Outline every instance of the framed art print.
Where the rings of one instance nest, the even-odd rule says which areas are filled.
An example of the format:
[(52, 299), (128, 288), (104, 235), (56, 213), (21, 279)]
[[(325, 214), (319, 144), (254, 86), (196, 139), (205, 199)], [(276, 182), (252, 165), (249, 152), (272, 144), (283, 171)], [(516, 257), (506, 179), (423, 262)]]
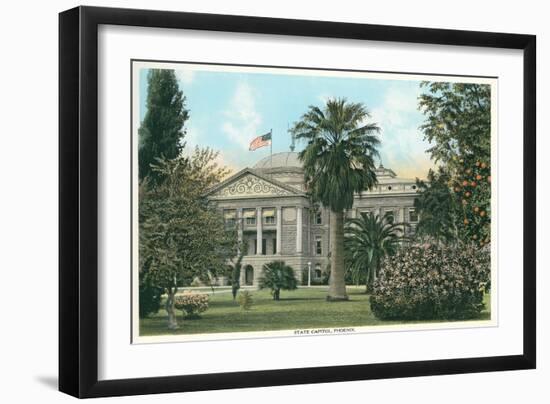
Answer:
[(92, 397), (535, 368), (535, 36), (191, 13), (80, 7), (60, 14), (60, 390), (78, 397)]

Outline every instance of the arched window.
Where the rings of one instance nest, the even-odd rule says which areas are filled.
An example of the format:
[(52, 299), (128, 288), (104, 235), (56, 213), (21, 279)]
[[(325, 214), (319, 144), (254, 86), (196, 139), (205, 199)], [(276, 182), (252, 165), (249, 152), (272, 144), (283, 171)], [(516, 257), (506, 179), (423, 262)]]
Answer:
[(316, 264), (314, 274), (315, 274), (315, 278), (320, 278), (322, 277), (322, 273), (321, 266), (320, 264)]

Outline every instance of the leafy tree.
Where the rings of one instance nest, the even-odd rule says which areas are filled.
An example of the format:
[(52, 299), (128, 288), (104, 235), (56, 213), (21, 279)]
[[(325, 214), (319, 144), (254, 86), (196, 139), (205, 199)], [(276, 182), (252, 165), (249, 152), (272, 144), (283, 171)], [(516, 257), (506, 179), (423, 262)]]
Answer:
[(331, 276), (327, 300), (347, 300), (345, 281), (344, 250), (344, 210), (352, 207), (355, 193), (370, 189), (377, 184), (374, 159), (378, 155), (377, 148), (379, 141), (376, 135), (380, 129), (375, 123), (366, 123), (370, 115), (364, 104), (348, 102), (345, 98), (329, 99), (323, 109), (312, 105), (291, 130), (297, 139), (307, 140), (307, 146), (298, 156), (303, 163), (306, 184), (314, 202), (322, 204), (330, 209), (330, 245)]
[(237, 293), (240, 288), (240, 279), (242, 267), (242, 262), (244, 255), (243, 251), (240, 251), (235, 261), (228, 264), (228, 273), (232, 290), (233, 300), (236, 300)]
[(434, 145), (428, 151), (436, 162), (440, 162), (449, 167), (450, 171), (454, 172), (458, 165), (464, 163), (469, 164), (480, 160), (488, 163), (490, 159), (491, 143), (490, 135), (491, 131), (491, 92), (490, 85), (441, 82), (422, 82), (421, 87), (428, 90), (419, 97), (419, 107), (425, 116), (425, 120), (421, 127), (425, 139)]
[(379, 275), (381, 265), (385, 257), (393, 255), (397, 250), (401, 242), (405, 240), (403, 236), (403, 228), (404, 224), (394, 222), (390, 220), (390, 212), (381, 217), (370, 212), (368, 213), (363, 213), (357, 218), (349, 220), (346, 224), (346, 236), (345, 241), (346, 253), (346, 259), (348, 267), (357, 279), (362, 271), (366, 272), (365, 277), (366, 292), (369, 291)]
[(427, 181), (417, 180), (417, 184), (419, 195), (415, 198), (414, 205), (420, 217), (416, 230), (418, 236), (429, 236), (439, 242), (449, 242), (457, 239), (458, 235), (458, 220), (456, 199), (453, 194), (449, 186), (450, 176), (442, 166), (438, 171), (429, 170)]
[(208, 149), (196, 149), (191, 158), (181, 157), (171, 160), (159, 160), (153, 169), (160, 172), (165, 180), (160, 184), (153, 186), (146, 180), (140, 185), (140, 200), (139, 223), (140, 275), (147, 277), (152, 284), (163, 289), (167, 296), (168, 328), (177, 328), (174, 304), (174, 299), (179, 286), (189, 285), (196, 278), (208, 283), (212, 277), (218, 276), (218, 271), (224, 269), (226, 260), (235, 256), (237, 252), (237, 244), (235, 232), (226, 229), (222, 215), (203, 196), (206, 189), (218, 182), (226, 175), (227, 171), (217, 166), (214, 161), (218, 154)]
[(293, 268), (285, 264), (285, 261), (273, 261), (263, 266), (263, 271), (262, 276), (259, 281), (259, 288), (262, 289), (267, 288), (271, 289), (274, 300), (280, 300), (280, 290), (296, 290), (298, 282), (295, 276)]
[(163, 69), (150, 69), (148, 73), (148, 91), (146, 103), (147, 111), (139, 129), (139, 144), (138, 148), (139, 174), (140, 180), (151, 175), (151, 181), (155, 182), (159, 180), (160, 171), (153, 171), (151, 165), (156, 163), (157, 158), (173, 159), (179, 155), (184, 145), (183, 141), (185, 134), (184, 124), (189, 119), (189, 112), (185, 106), (185, 98), (179, 87), (174, 71)]
[[(441, 165), (439, 172), (432, 175), (428, 182), (418, 184), (421, 192), (427, 193), (425, 197), (419, 196), (418, 206), (421, 211), (420, 230), (441, 240), (449, 240), (459, 238), (464, 241), (473, 241), (482, 246), (490, 242), (491, 182), (490, 158), (491, 154), (491, 89), (489, 85), (477, 84), (430, 82), (425, 82), (420, 85), (427, 90), (420, 96), (419, 109), (425, 113), (425, 120), (421, 127), (425, 140), (430, 141), (433, 146), (428, 150), (432, 158)], [(450, 209), (445, 218), (444, 207)], [(448, 191), (444, 190), (446, 184)]]
[(145, 318), (152, 314), (157, 313), (160, 308), (161, 304), (161, 297), (163, 289), (156, 286), (152, 284), (151, 279), (146, 273), (142, 273), (144, 274), (140, 274), (139, 281), (139, 318)]

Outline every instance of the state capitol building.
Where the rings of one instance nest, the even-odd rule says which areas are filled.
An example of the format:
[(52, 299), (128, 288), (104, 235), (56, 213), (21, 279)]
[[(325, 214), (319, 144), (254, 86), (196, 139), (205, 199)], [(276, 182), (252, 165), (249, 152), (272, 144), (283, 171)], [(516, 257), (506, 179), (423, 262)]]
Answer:
[[(329, 209), (313, 206), (306, 192), (302, 165), (296, 152), (282, 152), (263, 158), (251, 168), (246, 168), (238, 172), (211, 189), (207, 195), (209, 201), (214, 201), (222, 211), (227, 225), (237, 225), (239, 239), (247, 246), (241, 273), (241, 285), (257, 285), (264, 264), (276, 260), (282, 260), (293, 267), (299, 280), (306, 271), (311, 273), (312, 281), (320, 281), (329, 264)], [(416, 195), (416, 183), (414, 179), (398, 178), (395, 172), (380, 165), (376, 170), (378, 185), (370, 191), (355, 195), (353, 207), (345, 213), (347, 218), (357, 217), (361, 212), (372, 212), (381, 216), (389, 212), (395, 221), (401, 223), (409, 223), (408, 231), (412, 233), (419, 218), (413, 206)]]

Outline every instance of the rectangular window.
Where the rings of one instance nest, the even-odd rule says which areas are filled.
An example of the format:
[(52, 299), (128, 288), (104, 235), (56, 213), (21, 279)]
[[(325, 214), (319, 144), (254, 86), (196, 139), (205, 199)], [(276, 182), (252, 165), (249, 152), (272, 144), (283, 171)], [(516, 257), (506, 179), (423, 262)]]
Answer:
[(267, 224), (275, 224), (275, 216), (266, 216), (264, 219), (264, 223)]
[(267, 241), (266, 239), (262, 239), (262, 250), (261, 254), (264, 255), (266, 255), (267, 245)]
[(318, 225), (322, 225), (322, 212), (316, 212), (315, 219), (315, 224)]
[(257, 239), (253, 239), (253, 249), (255, 256), (257, 253)]
[(254, 209), (244, 209), (243, 212), (244, 223), (247, 225), (255, 225), (256, 223), (256, 210)]
[(274, 237), (274, 239), (272, 239), (272, 248), (273, 254), (277, 254), (277, 241)]
[(273, 208), (264, 208), (262, 212), (263, 219), (263, 223), (269, 225), (275, 224), (275, 209)]
[(322, 255), (322, 238), (320, 237), (316, 237), (315, 242), (315, 249), (316, 255)]
[(234, 227), (236, 223), (236, 210), (224, 210), (224, 217), (225, 225), (228, 227)]
[(411, 209), (409, 209), (409, 221), (413, 223), (419, 222), (418, 221), (418, 215), (417, 211), (413, 208)]

